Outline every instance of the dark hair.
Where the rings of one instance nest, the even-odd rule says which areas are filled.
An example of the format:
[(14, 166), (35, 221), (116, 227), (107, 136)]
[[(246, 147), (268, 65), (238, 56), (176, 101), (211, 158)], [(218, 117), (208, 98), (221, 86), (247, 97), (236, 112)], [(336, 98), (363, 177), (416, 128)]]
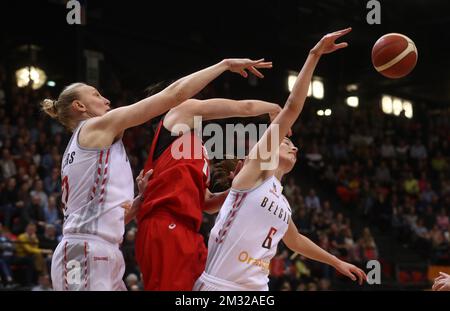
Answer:
[[(150, 97), (160, 92), (166, 88), (175, 81), (173, 80), (165, 80), (153, 84), (149, 86), (144, 89), (144, 98)], [(150, 122), (152, 130), (155, 132), (158, 125), (161, 120), (165, 117), (166, 113), (165, 113), (151, 119)]]
[(215, 162), (211, 167), (211, 192), (221, 192), (226, 190), (231, 187), (230, 173), (234, 171), (236, 167), (239, 160), (235, 158), (236, 159), (227, 159)]

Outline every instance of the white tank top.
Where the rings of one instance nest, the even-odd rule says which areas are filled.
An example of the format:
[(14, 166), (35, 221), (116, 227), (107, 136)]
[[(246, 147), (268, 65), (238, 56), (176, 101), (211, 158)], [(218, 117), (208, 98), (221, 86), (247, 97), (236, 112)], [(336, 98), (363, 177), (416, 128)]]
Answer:
[(231, 189), (216, 219), (216, 223), (211, 231), (208, 244), (208, 256), (205, 271), (207, 275), (251, 289), (260, 290), (267, 288), (270, 262), (277, 250), (277, 245), (287, 231), (291, 213), (291, 209), (287, 200), (282, 194), (282, 186), (276, 177), (272, 176), (264, 181), (261, 185), (246, 191)]
[(124, 210), (120, 205), (126, 201), (132, 201), (134, 194), (134, 182), (130, 165), (123, 143), (120, 139), (107, 148), (101, 149), (82, 148), (78, 142), (79, 131), (86, 121), (82, 121), (72, 135), (64, 154), (61, 167), (62, 187), (62, 200), (64, 212), (63, 234), (73, 234), (79, 233), (96, 235), (112, 243), (121, 243), (124, 232)]

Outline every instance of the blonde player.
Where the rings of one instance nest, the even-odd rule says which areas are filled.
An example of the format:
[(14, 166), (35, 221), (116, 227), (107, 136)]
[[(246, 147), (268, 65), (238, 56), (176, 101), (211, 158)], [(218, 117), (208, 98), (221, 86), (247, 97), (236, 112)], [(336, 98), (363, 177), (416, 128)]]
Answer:
[[(62, 176), (62, 201), (64, 205), (64, 215), (63, 238), (54, 253), (51, 272), (53, 285), (56, 290), (126, 290), (122, 279), (125, 267), (123, 258), (119, 248), (124, 231), (124, 211), (122, 203), (133, 200), (134, 192), (132, 171), (121, 139), (124, 131), (128, 128), (142, 124), (190, 98), (223, 72), (227, 70), (247, 76), (246, 70), (259, 74), (256, 68), (268, 68), (268, 63), (246, 59), (229, 59), (180, 79), (157, 94), (132, 105), (111, 110), (109, 101), (100, 94), (94, 87), (81, 83), (72, 84), (65, 88), (56, 100), (45, 99), (42, 104), (43, 110), (73, 132), (63, 156), (61, 172)], [(141, 200), (139, 195), (134, 200)]]
[[(312, 75), (321, 55), (333, 52), (347, 46), (347, 42), (336, 44), (335, 40), (348, 33), (352, 30), (346, 29), (326, 35), (311, 51), (304, 66), (283, 109), (260, 140), (251, 151), (242, 169), (232, 182), (232, 188), (220, 211), (210, 235), (207, 261), (205, 270), (195, 284), (194, 290), (268, 290), (269, 264), (276, 252), (277, 246), (281, 239), (290, 249), (307, 257), (333, 266), (341, 273), (354, 280), (359, 279), (361, 284), (366, 277), (362, 270), (333, 256), (299, 233), (291, 218), (291, 208), (283, 195), (280, 179), (292, 169), (296, 161), (297, 149), (286, 136), (302, 110)], [(278, 150), (279, 164), (274, 170), (262, 170), (262, 150)], [(280, 130), (274, 139), (271, 133), (276, 126)], [(269, 149), (262, 147), (267, 145)]]

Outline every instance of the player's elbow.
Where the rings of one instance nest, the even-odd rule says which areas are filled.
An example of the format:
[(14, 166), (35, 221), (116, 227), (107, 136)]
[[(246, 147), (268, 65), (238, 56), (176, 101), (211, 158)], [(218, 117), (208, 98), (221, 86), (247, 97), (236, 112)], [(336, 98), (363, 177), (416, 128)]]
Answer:
[(250, 100), (244, 100), (240, 101), (241, 104), (239, 113), (245, 116), (250, 116), (254, 114), (255, 108), (255, 102), (254, 102)]
[(181, 83), (173, 83), (163, 90), (162, 92), (165, 98), (167, 98), (169, 102), (173, 103), (177, 105), (188, 99), (188, 93)]
[(303, 106), (298, 103), (298, 99), (297, 99), (290, 97), (289, 97), (283, 109), (284, 109), (288, 111), (293, 114), (298, 114), (301, 109), (302, 107)]

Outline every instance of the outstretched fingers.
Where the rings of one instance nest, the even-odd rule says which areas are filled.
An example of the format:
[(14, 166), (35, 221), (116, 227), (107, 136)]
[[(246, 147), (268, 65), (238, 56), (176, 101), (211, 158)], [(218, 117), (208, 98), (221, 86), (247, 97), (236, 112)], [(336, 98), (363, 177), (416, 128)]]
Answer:
[(261, 61), (263, 62), (258, 62), (254, 64), (253, 63), (253, 67), (258, 68), (271, 68), (273, 67), (273, 63), (271, 62), (267, 62)]
[(345, 29), (344, 29), (331, 33), (332, 36), (336, 36), (338, 38), (347, 34), (353, 30), (351, 29), (353, 28), (349, 27)]
[(144, 176), (142, 180), (144, 181), (142, 182), (146, 182), (144, 183), (148, 182), (149, 179), (153, 173), (153, 169), (150, 169)]
[(264, 78), (264, 75), (253, 66), (252, 66), (248, 68), (250, 72), (251, 72), (256, 76), (260, 78)]

